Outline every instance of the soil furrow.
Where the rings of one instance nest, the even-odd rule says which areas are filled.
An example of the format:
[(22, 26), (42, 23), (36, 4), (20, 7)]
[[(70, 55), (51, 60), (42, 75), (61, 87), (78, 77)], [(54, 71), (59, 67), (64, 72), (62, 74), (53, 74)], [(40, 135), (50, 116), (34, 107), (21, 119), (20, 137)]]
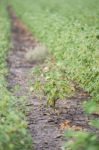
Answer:
[[(37, 46), (38, 44), (37, 42), (32, 36), (23, 23), (19, 20), (14, 12), (11, 7), (8, 7), (9, 17), (10, 15), (12, 26), (11, 30), (12, 34), (12, 45), (13, 47), (10, 52), (8, 57), (8, 61), (10, 73), (8, 77), (9, 84), (9, 88), (13, 91), (14, 87), (18, 85), (20, 86), (20, 90), (17, 92), (13, 92), (13, 96), (14, 95), (19, 98), (25, 96), (28, 100), (30, 104), (26, 104), (29, 110), (28, 117), (28, 123), (31, 134), (33, 138), (33, 142), (34, 144), (33, 146), (35, 150), (48, 150), (46, 149), (53, 150), (60, 149), (61, 144), (62, 140), (58, 138), (60, 134), (60, 133), (56, 125), (52, 124), (52, 125), (48, 122), (49, 118), (47, 115), (44, 115), (45, 102), (44, 100), (44, 105), (42, 109), (41, 106), (41, 101), (38, 100), (33, 98), (33, 95), (30, 95), (29, 88), (28, 84), (30, 79), (29, 76), (29, 72), (31, 69), (32, 68), (36, 66), (36, 64), (30, 64), (26, 61), (25, 56), (26, 52), (31, 48), (33, 48)], [(31, 109), (30, 107), (31, 105)]]

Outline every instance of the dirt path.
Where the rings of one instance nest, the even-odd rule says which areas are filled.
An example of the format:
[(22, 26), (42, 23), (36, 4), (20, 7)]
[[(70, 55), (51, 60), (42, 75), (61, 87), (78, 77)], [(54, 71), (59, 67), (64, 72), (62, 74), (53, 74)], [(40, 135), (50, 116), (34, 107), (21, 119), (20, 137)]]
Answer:
[(34, 81), (33, 77), (29, 75), (29, 71), (30, 72), (32, 68), (36, 66), (36, 64), (30, 64), (26, 61), (25, 56), (26, 52), (31, 48), (37, 47), (38, 43), (33, 37), (26, 27), (25, 26), (16, 16), (16, 15), (11, 8), (12, 7), (8, 7), (9, 16), (10, 16), (12, 23), (12, 27), (11, 32), (12, 30), (12, 41), (13, 47), (9, 54), (8, 59), (8, 63), (10, 72), (8, 77), (9, 87), (12, 92), (14, 88), (14, 87), (18, 85), (20, 86), (20, 90), (16, 92), (13, 92), (13, 96), (14, 94), (17, 98), (26, 97), (27, 99), (27, 104), (26, 104), (29, 111), (28, 114), (28, 121), (29, 129), (33, 138), (33, 143), (34, 150), (61, 150), (61, 146), (63, 145), (64, 141), (63, 134), (63, 130), (67, 128), (66, 123), (68, 124), (68, 120), (70, 121), (69, 124), (71, 127), (92, 130), (94, 131), (94, 129), (88, 125), (89, 118), (85, 115), (81, 106), (81, 104), (86, 98), (86, 94), (85, 94), (81, 91), (80, 91), (72, 98), (63, 102), (61, 101), (57, 103), (58, 110), (59, 114), (54, 112), (51, 108), (47, 108), (46, 105), (46, 100), (44, 99), (43, 98), (42, 102), (36, 98), (33, 94), (31, 94), (29, 87), (29, 81)]

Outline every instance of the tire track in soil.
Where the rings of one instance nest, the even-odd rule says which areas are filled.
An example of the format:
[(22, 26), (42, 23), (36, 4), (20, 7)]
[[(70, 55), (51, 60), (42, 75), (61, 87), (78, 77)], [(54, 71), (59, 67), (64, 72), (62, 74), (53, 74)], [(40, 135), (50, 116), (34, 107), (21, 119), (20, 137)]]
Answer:
[(17, 92), (13, 92), (13, 95), (17, 97), (18, 98), (25, 96), (27, 99), (27, 104), (28, 110), (29, 110), (27, 119), (28, 123), (28, 125), (31, 135), (33, 138), (33, 143), (34, 150), (61, 150), (61, 146), (63, 145), (64, 141), (63, 135), (63, 131), (59, 129), (60, 125), (60, 124), (66, 120), (70, 120), (71, 124), (76, 126), (80, 126), (84, 129), (85, 128), (89, 130), (90, 131), (95, 131), (95, 129), (89, 126), (88, 122), (90, 118), (85, 115), (83, 110), (81, 106), (82, 102), (87, 98), (88, 100), (88, 97), (82, 90), (76, 93), (74, 97), (65, 101), (61, 101), (57, 103), (58, 111), (60, 111), (60, 114), (54, 113), (52, 109), (50, 108), (46, 108), (46, 101), (44, 98), (42, 101), (37, 99), (34, 95), (29, 92), (29, 80), (32, 81), (35, 79), (32, 77), (30, 77), (29, 73), (33, 67), (37, 66), (37, 64), (31, 64), (26, 61), (25, 56), (25, 55), (29, 49), (34, 48), (39, 44), (28, 30), (27, 28), (17, 17), (10, 5), (7, 9), (11, 20), (11, 21), (12, 43), (13, 47), (9, 53), (8, 58), (8, 63), (10, 74), (9, 72), (8, 79), (8, 86), (11, 91), (13, 91), (13, 90), (16, 85), (20, 85), (20, 90)]

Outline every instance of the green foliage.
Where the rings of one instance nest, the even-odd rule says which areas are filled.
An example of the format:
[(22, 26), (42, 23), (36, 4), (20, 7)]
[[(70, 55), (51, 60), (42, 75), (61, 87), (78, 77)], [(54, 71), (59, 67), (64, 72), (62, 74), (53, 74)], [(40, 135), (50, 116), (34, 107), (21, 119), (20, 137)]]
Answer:
[[(99, 85), (98, 87), (99, 79), (99, 53), (98, 48), (99, 50), (99, 43), (98, 45), (99, 40), (98, 37), (99, 33), (98, 26), (98, 20), (99, 12), (98, 7), (99, 1), (97, 0), (86, 0), (81, 1), (77, 0), (69, 1), (70, 0), (63, 1), (55, 0), (53, 1), (39, 0), (32, 2), (31, 0), (23, 2), (18, 0), (14, 0), (12, 3), (16, 11), (27, 25), (28, 25), (31, 30), (49, 49), (55, 58), (56, 60), (56, 65), (60, 63), (60, 65), (57, 70), (58, 73), (58, 69), (60, 73), (60, 69), (59, 67), (63, 68), (65, 71), (64, 75), (71, 79), (72, 80), (76, 81), (81, 87), (90, 93), (94, 101), (94, 98), (97, 102), (99, 98), (98, 90), (99, 92)], [(17, 7), (20, 5), (22, 7)], [(49, 63), (49, 61), (47, 65), (51, 64)]]
[(95, 101), (91, 101), (89, 102), (84, 102), (84, 108), (87, 113), (91, 114), (97, 112), (95, 113), (99, 113), (99, 103), (98, 103)]
[(68, 150), (66, 149), (71, 150), (78, 150), (76, 149), (81, 150), (98, 150), (99, 148), (99, 136), (94, 133), (92, 134), (93, 133), (81, 132), (77, 132), (77, 133), (72, 131), (68, 131), (70, 132), (66, 133), (66, 138), (67, 136), (72, 140), (68, 140), (70, 141), (68, 142), (64, 145), (63, 150)]
[[(68, 96), (73, 95), (73, 94), (75, 90), (74, 86), (72, 84), (68, 79), (64, 73), (64, 70), (59, 67), (59, 64), (55, 64), (55, 60), (51, 59), (50, 58), (50, 62), (48, 59), (48, 63), (49, 61), (50, 63), (51, 64), (47, 63), (48, 67), (45, 66), (41, 67), (37, 68), (39, 67), (33, 69), (32, 74), (34, 77), (35, 75), (35, 80), (36, 80), (34, 84), (31, 85), (35, 88), (32, 88), (33, 91), (36, 91), (36, 89), (38, 94), (38, 91), (45, 96), (46, 96), (47, 100), (47, 106), (50, 106), (55, 107), (56, 101), (59, 100), (63, 100), (67, 98)], [(71, 87), (70, 85), (71, 83)]]
[(28, 136), (27, 135), (27, 126), (24, 115), (19, 111), (16, 105), (17, 101), (11, 94), (8, 90), (7, 88), (7, 84), (5, 79), (5, 75), (6, 77), (8, 71), (7, 68), (6, 59), (8, 51), (8, 50), (10, 47), (10, 26), (8, 17), (4, 6), (2, 2), (0, 0), (0, 150), (26, 150), (30, 149), (31, 141), (30, 137)]
[[(11, 2), (17, 13), (27, 25), (31, 30), (34, 35), (48, 47), (52, 54), (55, 59), (55, 63), (51, 63), (50, 58), (46, 65), (49, 69), (46, 73), (44, 69), (41, 71), (45, 79), (45, 83), (42, 84), (44, 92), (47, 96), (48, 102), (50, 101), (52, 102), (63, 98), (63, 100), (66, 95), (70, 95), (72, 90), (70, 81), (75, 81), (81, 87), (91, 95), (92, 99), (92, 103), (86, 103), (85, 110), (90, 113), (94, 112), (98, 110), (96, 105), (99, 103), (99, 7), (98, 9), (99, 4), (98, 0), (57, 0), (49, 0), (51, 1), (43, 0), (35, 0), (37, 1), (29, 0), (23, 2), (19, 0), (13, 0)], [(97, 141), (98, 137), (94, 132), (93, 134), (87, 133), (76, 133), (78, 134), (73, 134), (78, 140), (72, 144), (73, 143), (69, 143), (67, 147), (77, 150), (77, 149), (90, 150), (99, 150), (99, 145)], [(98, 125), (97, 121), (95, 121), (95, 125)], [(36, 84), (40, 87), (42, 85)]]

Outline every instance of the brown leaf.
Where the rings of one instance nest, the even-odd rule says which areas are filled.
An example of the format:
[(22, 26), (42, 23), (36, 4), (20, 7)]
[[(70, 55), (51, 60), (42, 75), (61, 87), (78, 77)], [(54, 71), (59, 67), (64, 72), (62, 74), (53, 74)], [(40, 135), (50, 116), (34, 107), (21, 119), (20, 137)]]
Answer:
[(70, 121), (68, 120), (66, 120), (60, 124), (60, 130), (63, 130), (71, 128), (70, 127)]

